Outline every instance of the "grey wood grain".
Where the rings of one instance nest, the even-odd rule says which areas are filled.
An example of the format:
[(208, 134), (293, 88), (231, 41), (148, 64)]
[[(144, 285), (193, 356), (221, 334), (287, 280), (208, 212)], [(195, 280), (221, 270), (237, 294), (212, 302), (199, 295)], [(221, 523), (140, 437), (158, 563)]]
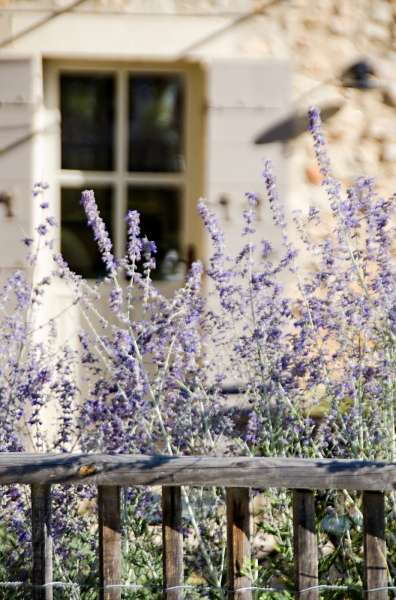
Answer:
[(65, 483), (86, 483), (98, 485), (183, 485), (268, 488), (275, 487), (302, 489), (341, 489), (381, 491), (390, 491), (396, 489), (396, 463), (371, 461), (320, 459), (222, 457), (193, 456), (187, 457), (127, 455), (84, 454), (54, 454), (0, 453), (0, 484), (19, 483), (38, 484)]
[(99, 562), (100, 600), (121, 600), (121, 588), (115, 588), (101, 589), (106, 586), (117, 585), (121, 585), (121, 529), (120, 506), (120, 488), (117, 486), (98, 486), (98, 508), (99, 530)]
[(380, 590), (376, 588), (382, 588), (387, 586), (387, 565), (386, 550), (385, 527), (385, 498), (383, 493), (379, 492), (363, 492), (363, 526), (364, 548), (364, 581), (365, 593), (364, 598), (368, 600), (385, 600), (389, 597), (386, 589)]
[(294, 580), (295, 598), (299, 600), (318, 600), (319, 596), (319, 589), (307, 589), (318, 585), (318, 551), (315, 524), (315, 512), (314, 495), (312, 491), (308, 490), (294, 490), (293, 495), (293, 522), (294, 544)]
[(252, 585), (250, 577), (243, 574), (250, 562), (251, 557), (250, 534), (249, 488), (227, 488), (226, 492), (227, 496), (227, 564), (228, 586), (228, 600), (252, 600), (252, 590), (241, 590)]
[[(181, 487), (162, 487), (162, 529), (163, 551), (163, 585), (164, 589), (163, 596), (163, 600), (181, 600), (184, 596), (184, 591), (181, 587), (177, 588), (177, 586), (183, 586), (184, 579), (183, 564), (183, 544)], [(176, 589), (166, 589), (176, 587)]]
[[(52, 550), (51, 527), (51, 485), (36, 484), (31, 486), (31, 507), (32, 529), (32, 582), (33, 586), (41, 586), (52, 582)], [(45, 588), (33, 587), (32, 596), (34, 600), (52, 600), (53, 596), (53, 588), (50, 586)]]

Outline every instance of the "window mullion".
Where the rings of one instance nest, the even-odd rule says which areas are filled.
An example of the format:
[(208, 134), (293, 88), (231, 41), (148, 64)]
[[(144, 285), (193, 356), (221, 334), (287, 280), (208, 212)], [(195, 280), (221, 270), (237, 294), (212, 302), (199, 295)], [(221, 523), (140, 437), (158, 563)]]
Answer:
[(127, 157), (126, 153), (127, 149), (127, 136), (128, 132), (127, 119), (127, 71), (121, 67), (117, 72), (116, 118), (116, 125), (115, 132), (116, 138), (115, 142), (116, 152), (116, 162), (115, 166), (116, 172), (115, 198), (114, 215), (115, 215), (114, 232), (114, 238), (115, 252), (118, 257), (123, 256), (125, 249), (126, 233), (124, 220), (126, 212), (126, 189), (125, 174)]

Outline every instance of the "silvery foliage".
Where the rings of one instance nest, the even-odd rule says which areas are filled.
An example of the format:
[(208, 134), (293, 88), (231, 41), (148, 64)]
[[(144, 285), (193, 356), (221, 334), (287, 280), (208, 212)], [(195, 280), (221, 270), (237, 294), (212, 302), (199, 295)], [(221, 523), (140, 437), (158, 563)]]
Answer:
[[(0, 369), (1, 451), (34, 451), (189, 454), (225, 454), (395, 460), (396, 273), (394, 213), (396, 197), (385, 200), (377, 194), (374, 179), (359, 176), (343, 196), (340, 184), (332, 177), (318, 110), (311, 108), (308, 121), (330, 206), (325, 216), (314, 206), (306, 216), (297, 211), (293, 218), (302, 243), (300, 248), (291, 241), (270, 161), (265, 161), (263, 174), (272, 213), (284, 250), (281, 260), (274, 263), (271, 245), (265, 238), (257, 248), (254, 243), (257, 195), (249, 191), (243, 216), (242, 243), (237, 255), (231, 255), (217, 218), (202, 199), (198, 209), (212, 242), (213, 253), (206, 270), (214, 291), (208, 299), (202, 293), (203, 265), (198, 261), (191, 266), (184, 285), (167, 299), (154, 286), (150, 275), (155, 267), (155, 243), (141, 236), (138, 212), (130, 211), (127, 216), (128, 239), (126, 255), (117, 260), (91, 190), (82, 193), (82, 203), (107, 269), (106, 281), (93, 287), (71, 271), (61, 255), (55, 253), (52, 274), (37, 281), (35, 270), (43, 252), (52, 252), (55, 220), (47, 215), (46, 184), (37, 183), (33, 196), (40, 199), (43, 216), (34, 238), (23, 239), (29, 250), (30, 280), (20, 270), (13, 273), (1, 296)], [(225, 587), (225, 490), (183, 489), (186, 583), (211, 585), (213, 590), (186, 591), (186, 597), (226, 597), (218, 588)], [(57, 486), (53, 489), (55, 568), (57, 579), (97, 585), (96, 489)], [(125, 593), (125, 597), (160, 597), (161, 574), (159, 490), (125, 489), (122, 497), (124, 567), (123, 576), (126, 583), (153, 587)], [(351, 492), (328, 493), (316, 491), (319, 547), (331, 548), (319, 563), (322, 582), (362, 583), (362, 552), (360, 496)], [(276, 579), (292, 589), (292, 547), (291, 494), (283, 490), (266, 490), (259, 498), (255, 528), (273, 538), (276, 547), (266, 559), (247, 565), (257, 585), (272, 585)], [(10, 554), (0, 560), (1, 580), (28, 581), (31, 550), (29, 528), (29, 497), (23, 485), (3, 489), (1, 541)], [(79, 352), (57, 339), (56, 317), (45, 323), (40, 315), (53, 279), (62, 279), (74, 295), (73, 304), (80, 309), (87, 327), (78, 331)], [(103, 289), (108, 289), (111, 323), (98, 313), (98, 301)], [(387, 500), (389, 539), (394, 539), (395, 496), (391, 494)], [(236, 408), (227, 410), (225, 384), (238, 389)], [(48, 406), (55, 407), (55, 418), (49, 433), (42, 423)], [(96, 591), (85, 588), (68, 592), (71, 597), (95, 598)], [(313, 265), (309, 271), (299, 268), (299, 254), (302, 247)], [(287, 293), (280, 282), (291, 272), (295, 282), (293, 293)], [(390, 548), (388, 563), (390, 584), (395, 576), (394, 553)], [(84, 381), (77, 380), (78, 364), (84, 369)], [(339, 592), (327, 590), (327, 597), (336, 598)]]

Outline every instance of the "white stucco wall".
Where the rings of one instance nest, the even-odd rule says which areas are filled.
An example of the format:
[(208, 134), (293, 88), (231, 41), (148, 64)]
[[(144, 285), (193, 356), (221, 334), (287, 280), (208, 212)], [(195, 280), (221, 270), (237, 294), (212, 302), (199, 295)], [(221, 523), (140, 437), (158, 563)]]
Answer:
[[(200, 61), (209, 72), (209, 65), (218, 59), (269, 58), (289, 60), (293, 71), (289, 101), (303, 114), (311, 104), (343, 106), (325, 125), (335, 172), (345, 186), (350, 184), (354, 174), (362, 173), (379, 177), (379, 190), (387, 196), (394, 191), (394, 169), (396, 158), (396, 87), (396, 41), (395, 2), (383, 0), (288, 0), (275, 2), (266, 9), (265, 3), (254, 0), (167, 0), (154, 2), (127, 0), (87, 0), (69, 11), (43, 22), (56, 11), (65, 10), (70, 4), (57, 0), (3, 0), (0, 9), (0, 44), (13, 36), (18, 36), (1, 47), (1, 55), (26, 53), (48, 58), (124, 60), (128, 62), (161, 61)], [(290, 208), (305, 208), (312, 202), (326, 208), (326, 197), (322, 189), (309, 134), (305, 132), (287, 146), (279, 164), (279, 176), (287, 169), (287, 191), (285, 201)], [(345, 67), (363, 58), (371, 62), (375, 72), (374, 82), (377, 87), (366, 91), (341, 87), (339, 77)], [(234, 182), (234, 193), (239, 199), (244, 186), (250, 182), (249, 189), (260, 184), (250, 174), (242, 181)], [(268, 146), (257, 146), (257, 153), (266, 156)], [(20, 37), (21, 32), (37, 23), (38, 27)], [(211, 164), (206, 163), (206, 185), (209, 181)], [(234, 225), (229, 222), (223, 224), (233, 230)], [(239, 210), (239, 200), (232, 210)], [(216, 204), (217, 191), (212, 200)], [(5, 218), (0, 213), (0, 224)], [(248, 161), (246, 173), (252, 164)]]

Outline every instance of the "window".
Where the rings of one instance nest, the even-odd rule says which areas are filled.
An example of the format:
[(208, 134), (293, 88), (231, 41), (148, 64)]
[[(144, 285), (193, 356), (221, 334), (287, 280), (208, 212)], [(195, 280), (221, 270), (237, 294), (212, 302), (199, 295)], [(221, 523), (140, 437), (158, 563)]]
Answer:
[(185, 168), (183, 152), (183, 120), (185, 92), (184, 78), (180, 76), (166, 76), (130, 75), (129, 80), (129, 118), (128, 163), (130, 172), (183, 172)]
[(60, 107), (62, 119), (61, 140), (61, 169), (76, 169), (88, 171), (114, 171), (114, 160), (115, 84), (113, 76), (60, 74)]
[(47, 107), (59, 108), (61, 115), (61, 131), (58, 179), (60, 193), (61, 251), (70, 267), (85, 278), (104, 277), (105, 271), (80, 202), (82, 189), (93, 189), (101, 215), (115, 244), (114, 253), (120, 257), (125, 250), (126, 236), (125, 216), (128, 210), (138, 210), (141, 216), (141, 233), (157, 243), (157, 267), (152, 277), (158, 280), (175, 280), (183, 278), (189, 261), (196, 257), (199, 240), (198, 228), (195, 216), (197, 199), (202, 193), (202, 127), (197, 127), (197, 123), (202, 116), (202, 85), (198, 67), (189, 66), (176, 68), (150, 65), (133, 69), (123, 65), (109, 68), (105, 65), (84, 66), (51, 62), (45, 65), (45, 95)]

